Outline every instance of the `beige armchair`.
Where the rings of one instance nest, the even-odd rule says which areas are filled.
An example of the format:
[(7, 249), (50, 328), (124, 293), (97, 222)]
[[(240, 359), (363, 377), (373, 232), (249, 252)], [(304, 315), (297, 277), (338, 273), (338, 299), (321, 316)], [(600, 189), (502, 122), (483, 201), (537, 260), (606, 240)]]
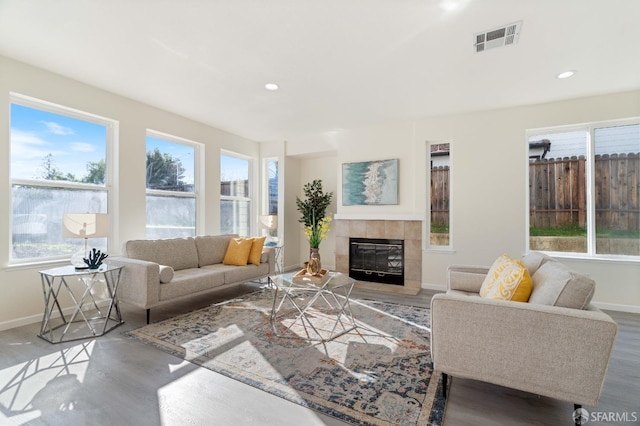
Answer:
[[(559, 262), (538, 253), (534, 253), (523, 259), (533, 280), (533, 291), (529, 303), (487, 299), (478, 295), (489, 268), (480, 267), (452, 266), (448, 268), (447, 293), (433, 296), (431, 304), (431, 350), (434, 368), (445, 374), (445, 398), (447, 375), (482, 381), (574, 403), (576, 408), (586, 405), (594, 406), (598, 403), (617, 331), (617, 325), (610, 317), (589, 303), (593, 290), (587, 295), (584, 284), (590, 280), (569, 270)], [(530, 303), (532, 300), (541, 301), (540, 293), (549, 291), (549, 286), (568, 285), (561, 291), (556, 291), (551, 304)], [(555, 305), (566, 304), (568, 295), (574, 296), (579, 293), (588, 298), (578, 302), (586, 304), (584, 310)]]

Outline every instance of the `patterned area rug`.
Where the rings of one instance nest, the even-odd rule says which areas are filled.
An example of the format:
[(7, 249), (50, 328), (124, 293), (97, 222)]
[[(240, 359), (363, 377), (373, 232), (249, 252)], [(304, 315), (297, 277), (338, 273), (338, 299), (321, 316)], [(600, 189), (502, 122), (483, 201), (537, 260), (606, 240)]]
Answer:
[[(296, 311), (286, 309), (276, 324), (271, 324), (272, 290), (264, 289), (238, 298), (128, 332), (129, 336), (196, 364), (301, 405), (354, 424), (371, 425), (441, 425), (445, 402), (441, 395), (441, 373), (434, 373), (430, 356), (429, 309), (410, 306), (352, 299), (351, 305), (357, 328), (328, 342), (312, 341), (304, 338), (309, 331), (296, 316)], [(318, 330), (331, 330), (338, 314), (329, 308), (323, 309), (322, 302), (306, 313)]]

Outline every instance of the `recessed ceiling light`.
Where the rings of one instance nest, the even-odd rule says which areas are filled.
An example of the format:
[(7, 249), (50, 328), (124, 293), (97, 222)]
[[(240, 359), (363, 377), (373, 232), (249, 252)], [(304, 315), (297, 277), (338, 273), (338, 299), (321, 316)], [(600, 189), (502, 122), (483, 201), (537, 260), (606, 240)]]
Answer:
[(273, 83), (268, 83), (266, 84), (265, 85), (265, 89), (271, 91), (275, 91), (279, 89), (279, 87), (277, 84)]
[(573, 70), (568, 70), (557, 75), (556, 77), (559, 79), (563, 79), (571, 77), (577, 72)]

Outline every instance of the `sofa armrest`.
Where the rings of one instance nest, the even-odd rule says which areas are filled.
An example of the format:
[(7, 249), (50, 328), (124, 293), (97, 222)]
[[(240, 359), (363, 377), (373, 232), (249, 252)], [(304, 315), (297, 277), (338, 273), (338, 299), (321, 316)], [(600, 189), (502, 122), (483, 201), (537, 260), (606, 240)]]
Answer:
[(473, 293), (479, 293), (483, 282), (489, 270), (489, 267), (461, 265), (452, 265), (447, 268), (447, 290), (458, 290)]
[(159, 288), (160, 284), (159, 271), (159, 264), (152, 262), (122, 257), (114, 257), (109, 259), (112, 263), (120, 264), (124, 266), (122, 271), (118, 288), (118, 298), (123, 301), (145, 309), (148, 309), (159, 304)]
[(450, 375), (488, 382), (579, 404), (595, 406), (600, 396), (609, 360), (617, 332), (617, 325), (609, 316), (592, 306), (584, 310), (489, 299), (453, 294), (434, 294), (431, 304), (432, 337), (431, 346), (434, 368)]

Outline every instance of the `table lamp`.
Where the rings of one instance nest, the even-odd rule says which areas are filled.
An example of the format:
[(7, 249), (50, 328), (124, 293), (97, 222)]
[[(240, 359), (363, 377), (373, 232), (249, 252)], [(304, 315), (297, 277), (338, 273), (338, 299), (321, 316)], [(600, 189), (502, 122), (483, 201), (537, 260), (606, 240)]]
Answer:
[(108, 214), (96, 213), (64, 213), (63, 218), (62, 236), (65, 238), (84, 238), (84, 248), (73, 254), (71, 258), (71, 265), (78, 267), (82, 267), (86, 266), (83, 259), (88, 257), (88, 238), (100, 238), (107, 237), (109, 232), (108, 219)]
[(278, 219), (277, 215), (260, 215), (259, 218), (260, 228), (268, 230), (268, 236), (265, 242), (265, 246), (273, 246), (277, 245), (277, 237), (272, 237), (272, 231), (277, 230), (278, 226)]

